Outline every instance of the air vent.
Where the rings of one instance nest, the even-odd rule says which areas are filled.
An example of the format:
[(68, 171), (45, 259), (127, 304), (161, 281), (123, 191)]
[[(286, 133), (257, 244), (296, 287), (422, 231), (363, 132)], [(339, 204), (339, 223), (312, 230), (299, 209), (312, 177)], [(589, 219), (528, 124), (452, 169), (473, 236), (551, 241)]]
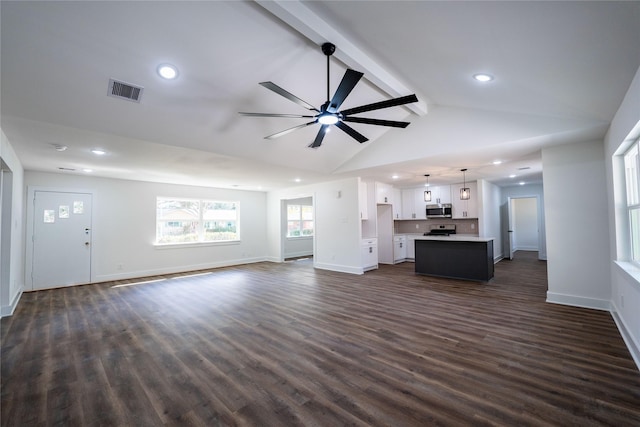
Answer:
[(109, 80), (108, 96), (110, 96), (135, 102), (139, 103), (140, 101), (143, 90), (143, 87), (140, 87), (112, 79)]

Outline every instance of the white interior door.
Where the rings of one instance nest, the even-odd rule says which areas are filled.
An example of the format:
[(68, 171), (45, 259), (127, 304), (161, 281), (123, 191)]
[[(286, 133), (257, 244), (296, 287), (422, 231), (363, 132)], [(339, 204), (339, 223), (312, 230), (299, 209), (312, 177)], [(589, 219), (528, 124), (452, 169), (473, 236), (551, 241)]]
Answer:
[(91, 279), (91, 237), (92, 233), (91, 218), (92, 195), (85, 193), (55, 192), (49, 191), (35, 191), (34, 196), (32, 278), (33, 289), (43, 289), (89, 283)]

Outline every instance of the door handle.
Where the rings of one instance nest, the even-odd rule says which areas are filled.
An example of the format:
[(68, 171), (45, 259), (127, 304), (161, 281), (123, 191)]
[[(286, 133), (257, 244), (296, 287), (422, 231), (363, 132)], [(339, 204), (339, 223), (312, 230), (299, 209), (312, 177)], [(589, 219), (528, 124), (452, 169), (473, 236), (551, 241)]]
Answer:
[(91, 244), (89, 242), (85, 242), (85, 246), (89, 246)]

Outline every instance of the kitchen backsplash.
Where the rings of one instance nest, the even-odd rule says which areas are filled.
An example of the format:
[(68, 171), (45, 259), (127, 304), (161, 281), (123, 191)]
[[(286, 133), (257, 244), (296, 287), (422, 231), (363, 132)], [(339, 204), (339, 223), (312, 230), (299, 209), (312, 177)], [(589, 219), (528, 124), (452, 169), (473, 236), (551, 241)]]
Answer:
[(456, 224), (456, 234), (469, 234), (478, 235), (478, 219), (441, 219), (429, 219), (427, 220), (398, 220), (394, 221), (394, 232), (397, 234), (421, 234), (429, 231), (430, 227), (434, 225)]

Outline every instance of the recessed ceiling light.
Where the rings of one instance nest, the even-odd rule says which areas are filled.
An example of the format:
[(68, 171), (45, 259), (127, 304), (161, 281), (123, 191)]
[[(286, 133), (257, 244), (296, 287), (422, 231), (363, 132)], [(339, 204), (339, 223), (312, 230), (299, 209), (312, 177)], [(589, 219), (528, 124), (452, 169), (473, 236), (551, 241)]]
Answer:
[(84, 167), (83, 172), (89, 173), (94, 171), (93, 170), (89, 168), (85, 168)]
[(497, 165), (499, 165), (503, 162), (500, 160), (496, 160), (492, 162), (494, 163), (492, 164)]
[(519, 185), (525, 185), (525, 182), (521, 181), (520, 183), (519, 181)]
[(298, 183), (302, 181), (301, 180), (300, 178), (295, 178), (294, 181)]
[(92, 153), (98, 155), (102, 155), (107, 154), (105, 153), (107, 152), (102, 149), (96, 148), (91, 150)]
[(488, 74), (482, 73), (478, 73), (473, 76), (474, 79), (480, 82), (488, 82), (493, 80), (494, 78), (493, 76)]
[(65, 151), (69, 148), (65, 145), (57, 144), (52, 144), (55, 150), (61, 152)]
[(394, 180), (399, 178), (399, 176), (397, 175), (392, 175), (392, 179), (394, 179)]
[(510, 177), (508, 178), (514, 178), (518, 175), (513, 174), (508, 176)]
[(178, 75), (178, 71), (176, 67), (170, 64), (162, 64), (158, 66), (157, 71), (160, 76), (165, 79), (170, 80), (175, 79)]

